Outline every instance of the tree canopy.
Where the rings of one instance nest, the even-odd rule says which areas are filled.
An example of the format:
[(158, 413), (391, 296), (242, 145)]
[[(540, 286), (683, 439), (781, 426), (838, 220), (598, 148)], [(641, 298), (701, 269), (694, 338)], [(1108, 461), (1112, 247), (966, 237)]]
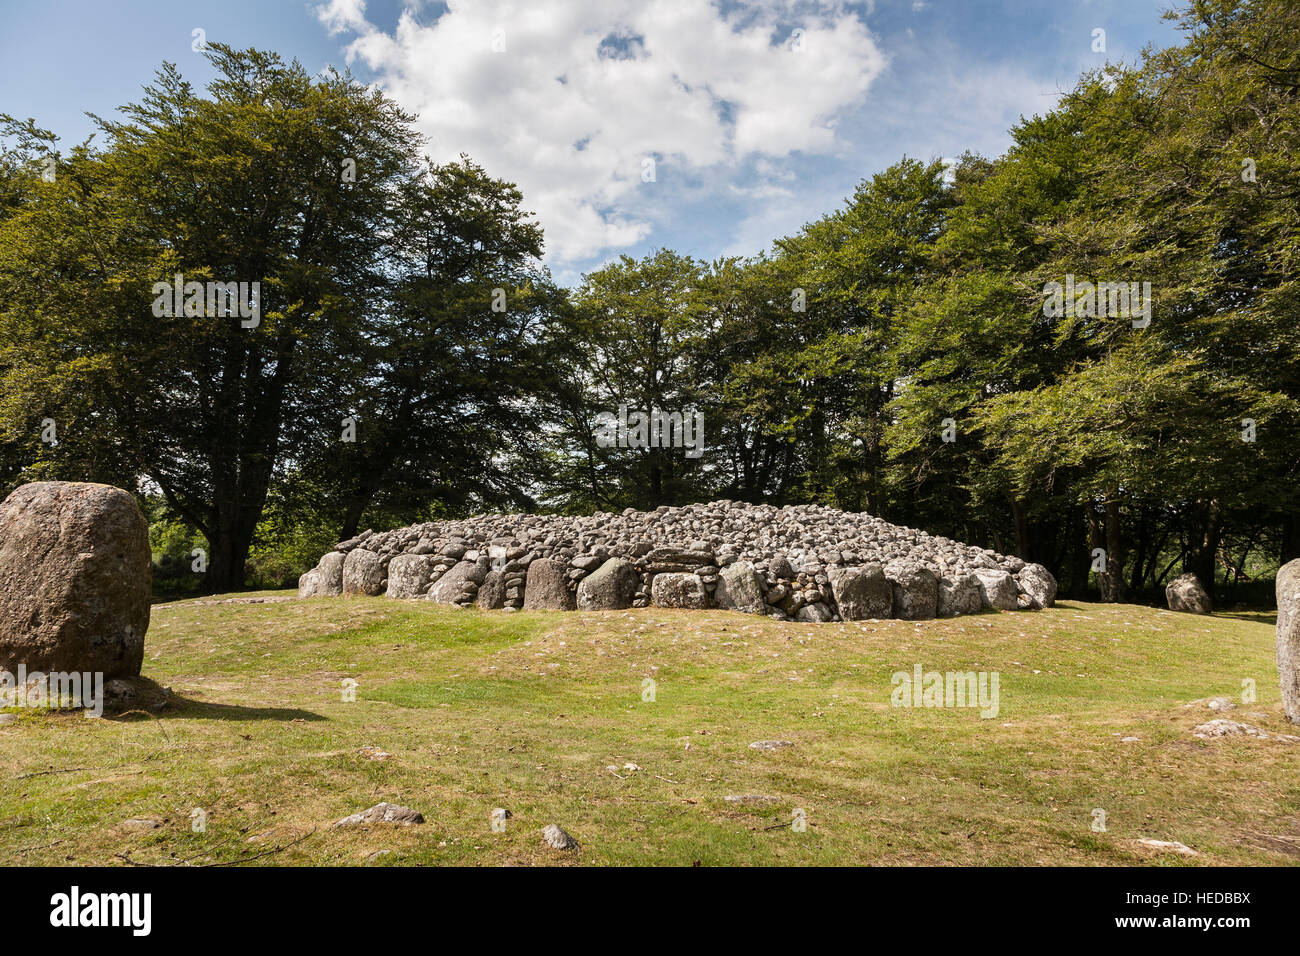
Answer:
[[(466, 158), (443, 166), (424, 161), (410, 115), (343, 73), (314, 77), (268, 53), (213, 47), (219, 78), (200, 96), (167, 64), (142, 99), (99, 125), (103, 139), (62, 152), (36, 123), (3, 118), (7, 150), (0, 159), (0, 483), (43, 477), (99, 479), (160, 496), (169, 519), (185, 522), (209, 542), (208, 586), (239, 587), (250, 550), (299, 523), (348, 537), (362, 527), (489, 509), (613, 510), (717, 498), (838, 505), (1017, 554), (1052, 568), (1070, 593), (1119, 600), (1149, 594), (1178, 569), (1194, 570), (1208, 586), (1234, 587), (1300, 553), (1300, 332), (1294, 317), (1300, 256), (1300, 9), (1285, 0), (1192, 0), (1176, 13), (1184, 42), (1085, 74), (1052, 111), (1020, 120), (1002, 157), (964, 155), (952, 163), (907, 157), (862, 181), (845, 203), (756, 255), (703, 262), (666, 249), (613, 261), (561, 290), (542, 265), (543, 233), (517, 190)], [(177, 277), (201, 283), (260, 282), (259, 315), (156, 313), (154, 287)], [(601, 421), (655, 411), (705, 423), (699, 448), (601, 442)]]

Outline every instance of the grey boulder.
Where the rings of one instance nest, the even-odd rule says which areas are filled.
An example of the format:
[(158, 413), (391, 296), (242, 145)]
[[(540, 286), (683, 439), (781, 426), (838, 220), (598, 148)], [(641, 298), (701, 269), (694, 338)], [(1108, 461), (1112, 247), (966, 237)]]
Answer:
[(378, 596), (384, 588), (385, 572), (380, 556), (375, 552), (362, 548), (357, 548), (348, 552), (343, 565), (343, 596), (365, 595), (370, 596)]
[(482, 583), (489, 571), (490, 559), (484, 555), (476, 560), (461, 560), (438, 579), (428, 592), (428, 599), (440, 603), (452, 604), (465, 602), (466, 591), (475, 590)]
[(626, 559), (609, 558), (595, 571), (583, 578), (577, 587), (577, 605), (580, 610), (614, 610), (625, 609), (631, 606), (640, 584), (640, 578), (635, 565)]
[(957, 574), (950, 577), (940, 578), (938, 588), (937, 617), (949, 617), (977, 613), (983, 609), (983, 602), (979, 579), (973, 574)]
[(922, 620), (934, 618), (937, 610), (938, 592), (938, 579), (931, 571), (923, 567), (904, 567), (894, 569), (890, 578), (893, 590), (893, 604), (895, 616), (904, 620)]
[(891, 617), (893, 610), (893, 588), (880, 565), (874, 563), (856, 567), (833, 567), (827, 573), (832, 595), (842, 620), (882, 619)]
[(655, 575), (652, 580), (651, 595), (653, 604), (658, 607), (700, 610), (708, 607), (708, 594), (699, 575), (688, 573), (669, 572)]
[(476, 603), (479, 608), (485, 610), (496, 610), (504, 608), (506, 589), (503, 571), (490, 571), (485, 577), (479, 588), (476, 598)]
[(579, 844), (573, 837), (556, 824), (548, 824), (542, 831), (543, 842), (551, 848), (559, 850), (579, 850)]
[(364, 811), (342, 818), (334, 823), (333, 827), (347, 827), (378, 823), (391, 823), (401, 825), (419, 824), (424, 822), (423, 815), (411, 808), (386, 802), (382, 802)]
[(1018, 610), (1019, 587), (1013, 575), (1005, 570), (979, 568), (972, 571), (979, 582), (982, 603), (985, 608), (992, 610)]
[(1185, 573), (1171, 581), (1166, 588), (1166, 596), (1169, 609), (1173, 611), (1200, 614), (1209, 614), (1212, 610), (1212, 603), (1210, 597), (1197, 576), (1193, 573)]
[(1037, 610), (1053, 607), (1057, 590), (1057, 583), (1053, 575), (1041, 564), (1029, 563), (1016, 574), (1016, 579), (1022, 592), (1027, 596), (1029, 608)]
[(566, 568), (563, 563), (549, 558), (541, 558), (531, 562), (527, 568), (522, 606), (526, 610), (574, 610), (574, 595), (568, 590)]
[(823, 623), (830, 622), (833, 618), (833, 614), (824, 602), (815, 602), (798, 608), (794, 617), (796, 621), (806, 623)]
[(428, 587), (434, 565), (431, 555), (401, 554), (392, 558), (388, 567), (388, 582), (386, 596), (390, 598), (415, 598), (421, 596)]
[(766, 614), (767, 606), (763, 591), (762, 580), (755, 570), (752, 564), (746, 561), (736, 561), (721, 570), (714, 596), (717, 607), (755, 614)]
[(147, 523), (132, 494), (113, 486), (76, 482), (38, 482), (20, 486), (0, 504), (0, 667), (13, 672), (23, 663), (29, 672), (102, 672), (105, 679), (139, 675), (150, 614), (152, 560)]

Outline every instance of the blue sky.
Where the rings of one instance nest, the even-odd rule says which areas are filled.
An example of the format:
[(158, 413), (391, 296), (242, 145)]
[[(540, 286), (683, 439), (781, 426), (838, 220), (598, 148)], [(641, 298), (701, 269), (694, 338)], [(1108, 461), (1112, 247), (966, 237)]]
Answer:
[[(663, 245), (701, 258), (756, 253), (841, 203), (859, 181), (907, 154), (922, 159), (956, 156), (967, 148), (995, 156), (1009, 145), (1008, 128), (1018, 117), (1049, 109), (1082, 71), (1109, 60), (1134, 62), (1143, 46), (1178, 43), (1177, 28), (1160, 17), (1170, 0), (928, 0), (878, 0), (871, 4), (795, 0), (707, 3), (684, 0), (494, 0), (435, 3), (424, 0), (123, 0), (0, 0), (0, 111), (33, 118), (71, 144), (94, 130), (84, 111), (106, 114), (133, 98), (163, 60), (173, 61), (199, 86), (212, 75), (201, 55), (191, 49), (196, 28), (210, 40), (274, 50), (314, 71), (333, 63), (386, 90), (420, 117), (431, 155), (442, 161), (466, 151), (494, 175), (517, 182), (547, 232), (547, 262), (564, 283), (620, 254), (641, 255)], [(1105, 29), (1105, 52), (1093, 51), (1095, 29)]]

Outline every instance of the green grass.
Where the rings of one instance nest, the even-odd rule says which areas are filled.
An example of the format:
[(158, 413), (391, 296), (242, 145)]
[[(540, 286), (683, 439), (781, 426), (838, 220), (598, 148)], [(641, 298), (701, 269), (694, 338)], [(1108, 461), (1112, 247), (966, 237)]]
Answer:
[[(1222, 695), (1239, 700), (1243, 677), (1255, 680), (1259, 699), (1228, 715), (1273, 731), (1297, 730), (1281, 720), (1271, 618), (1247, 614), (1203, 618), (1138, 607), (1066, 603), (1048, 612), (993, 614), (945, 621), (801, 625), (723, 612), (483, 613), (413, 601), (319, 599), (238, 605), (188, 601), (155, 605), (143, 672), (173, 690), (176, 705), (158, 715), (89, 720), (78, 714), (26, 713), (0, 730), (0, 860), (7, 864), (209, 864), (242, 862), (285, 864), (1152, 864), (1291, 864), (1300, 859), (1300, 744), (1254, 739), (1198, 740), (1191, 729), (1217, 715), (1191, 701)], [(891, 675), (920, 662), (926, 670), (995, 671), (1000, 674), (1000, 714), (986, 721), (971, 709), (891, 707)], [(330, 822), (383, 800), (410, 805), (426, 816), (421, 826), (331, 830)], [(583, 845), (576, 855), (543, 847), (538, 831), (555, 821)], [(1137, 837), (1182, 841), (1202, 854), (1190, 860), (1139, 849)], [(189, 813), (198, 806), (208, 814), (207, 832), (192, 832)], [(491, 832), (494, 807), (512, 810), (504, 833)], [(760, 752), (747, 744), (776, 737), (794, 747)], [(729, 804), (728, 794), (770, 795), (768, 803)], [(156, 830), (129, 829), (123, 821), (147, 817), (162, 822)], [(1107, 832), (1091, 832), (1094, 807), (1105, 809)], [(377, 746), (393, 757), (375, 762), (357, 751)], [(343, 701), (342, 680), (357, 680), (355, 702)], [(806, 813), (806, 833), (789, 827), (796, 808)], [(641, 699), (646, 677), (657, 682), (654, 702)]]

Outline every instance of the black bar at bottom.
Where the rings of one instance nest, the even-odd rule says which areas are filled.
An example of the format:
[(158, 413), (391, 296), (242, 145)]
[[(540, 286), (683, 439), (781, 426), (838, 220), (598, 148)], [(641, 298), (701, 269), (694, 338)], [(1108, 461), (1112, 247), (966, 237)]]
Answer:
[(771, 931), (773, 919), (800, 933), (865, 933), (873, 942), (892, 931), (921, 941), (936, 933), (941, 944), (995, 940), (986, 933), (1052, 933), (1051, 939), (1086, 940), (1100, 938), (1184, 939), (1191, 934), (1228, 945), (1261, 928), (1277, 933), (1290, 925), (1295, 873), (1288, 869), (1144, 868), (1122, 869), (968, 869), (695, 870), (485, 869), (451, 871), (422, 868), (176, 868), (0, 869), (0, 887), (13, 944), (46, 937), (116, 938), (127, 945), (180, 942), (234, 934), (262, 945), (280, 939), (298, 946), (315, 941), (336, 947), (348, 939), (393, 939), (392, 934), (458, 926), (471, 933), (487, 932), (494, 943), (515, 932), (535, 946), (556, 934), (609, 940), (642, 930), (665, 942), (690, 924), (692, 943), (718, 932), (731, 941)]

